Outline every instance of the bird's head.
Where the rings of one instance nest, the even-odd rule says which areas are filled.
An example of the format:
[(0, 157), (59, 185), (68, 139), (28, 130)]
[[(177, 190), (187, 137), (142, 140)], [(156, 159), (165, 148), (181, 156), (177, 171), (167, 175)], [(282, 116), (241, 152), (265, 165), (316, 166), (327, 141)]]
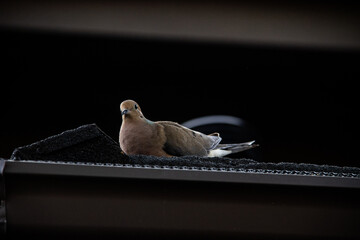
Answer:
[(144, 118), (143, 114), (142, 114), (140, 106), (134, 101), (132, 100), (124, 100), (120, 105), (120, 109), (123, 119), (130, 117), (131, 118)]

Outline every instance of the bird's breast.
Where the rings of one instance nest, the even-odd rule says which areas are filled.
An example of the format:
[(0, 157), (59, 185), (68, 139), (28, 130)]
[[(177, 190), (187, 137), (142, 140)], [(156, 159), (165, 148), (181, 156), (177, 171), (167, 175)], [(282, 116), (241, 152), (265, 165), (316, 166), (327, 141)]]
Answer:
[(120, 133), (120, 140), (119, 138), (121, 148), (125, 153), (130, 155), (141, 154), (150, 155), (155, 149), (159, 148), (160, 143), (158, 138), (157, 140), (157, 131), (152, 126), (148, 125), (142, 126), (143, 125), (135, 126), (129, 126), (125, 126), (121, 128)]

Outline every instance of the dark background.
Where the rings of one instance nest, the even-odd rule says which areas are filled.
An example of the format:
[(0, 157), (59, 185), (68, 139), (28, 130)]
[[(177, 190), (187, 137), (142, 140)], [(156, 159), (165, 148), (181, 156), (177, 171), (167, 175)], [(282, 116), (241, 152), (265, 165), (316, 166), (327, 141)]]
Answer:
[(14, 148), (31, 143), (72, 128), (89, 123), (95, 123), (116, 141), (121, 122), (119, 104), (126, 99), (134, 99), (139, 103), (145, 116), (152, 120), (169, 120), (181, 123), (196, 117), (221, 114), (239, 117), (246, 121), (253, 132), (261, 146), (257, 150), (262, 156), (260, 160), (268, 162), (300, 162), (346, 166), (360, 166), (358, 159), (358, 137), (355, 131), (359, 123), (358, 112), (358, 82), (360, 75), (359, 61), (360, 51), (355, 48), (339, 48), (282, 44), (262, 44), (250, 42), (229, 42), (168, 38), (84, 33), (3, 26), (0, 28), (1, 40), (1, 78), (0, 157), (9, 158)]

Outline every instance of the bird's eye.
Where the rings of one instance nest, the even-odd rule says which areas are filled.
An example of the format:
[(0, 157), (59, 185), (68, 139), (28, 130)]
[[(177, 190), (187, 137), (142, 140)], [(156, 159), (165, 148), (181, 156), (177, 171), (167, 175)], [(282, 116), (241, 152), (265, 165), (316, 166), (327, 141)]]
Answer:
[(138, 107), (136, 103), (134, 107), (136, 108), (134, 109), (138, 109)]

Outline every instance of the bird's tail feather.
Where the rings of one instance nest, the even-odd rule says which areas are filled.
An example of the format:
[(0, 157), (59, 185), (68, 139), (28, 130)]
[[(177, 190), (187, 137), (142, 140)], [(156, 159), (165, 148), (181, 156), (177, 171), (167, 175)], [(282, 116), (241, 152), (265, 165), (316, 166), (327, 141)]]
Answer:
[(255, 147), (259, 146), (259, 144), (255, 144), (254, 145), (255, 141), (250, 141), (248, 142), (232, 144), (219, 144), (216, 149), (227, 150), (231, 151), (231, 153), (235, 153), (243, 151), (254, 148)]
[(208, 156), (211, 157), (222, 157), (231, 154), (236, 153), (250, 149), (257, 147), (260, 144), (254, 144), (255, 141), (250, 141), (248, 142), (232, 144), (218, 144), (216, 148), (210, 151)]

